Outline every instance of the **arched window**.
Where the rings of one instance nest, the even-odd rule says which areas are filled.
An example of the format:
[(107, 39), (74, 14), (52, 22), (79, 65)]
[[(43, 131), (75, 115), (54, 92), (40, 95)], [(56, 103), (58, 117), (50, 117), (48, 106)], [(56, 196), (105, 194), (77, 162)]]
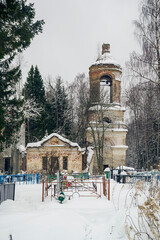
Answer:
[(108, 75), (103, 75), (100, 79), (100, 101), (106, 103), (111, 103), (111, 94), (112, 78)]
[(103, 120), (104, 122), (111, 123), (112, 122), (111, 119), (107, 118), (109, 117), (104, 117)]

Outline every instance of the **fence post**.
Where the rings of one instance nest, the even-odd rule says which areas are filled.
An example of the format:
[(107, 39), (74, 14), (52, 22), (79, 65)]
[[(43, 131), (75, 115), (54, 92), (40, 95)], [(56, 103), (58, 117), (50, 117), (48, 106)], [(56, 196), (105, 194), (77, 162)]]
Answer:
[(44, 202), (44, 180), (42, 180), (42, 202)]
[(103, 176), (103, 193), (105, 197), (106, 195), (106, 185), (105, 176)]
[(47, 198), (48, 194), (48, 180), (46, 180), (45, 183), (45, 195)]
[(110, 179), (108, 179), (108, 200), (110, 200)]
[(13, 183), (13, 200), (15, 200), (15, 183)]
[(40, 174), (38, 173), (36, 173), (36, 183), (38, 184), (40, 180)]

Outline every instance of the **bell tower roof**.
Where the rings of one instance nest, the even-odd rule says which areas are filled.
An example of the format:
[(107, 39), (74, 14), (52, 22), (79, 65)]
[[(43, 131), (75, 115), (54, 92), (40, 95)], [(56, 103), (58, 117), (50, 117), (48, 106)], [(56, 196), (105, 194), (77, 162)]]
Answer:
[(111, 55), (110, 50), (110, 44), (103, 44), (102, 47), (102, 53), (97, 59), (95, 63), (91, 65), (114, 65), (116, 67), (121, 68), (120, 64), (118, 64), (117, 60)]

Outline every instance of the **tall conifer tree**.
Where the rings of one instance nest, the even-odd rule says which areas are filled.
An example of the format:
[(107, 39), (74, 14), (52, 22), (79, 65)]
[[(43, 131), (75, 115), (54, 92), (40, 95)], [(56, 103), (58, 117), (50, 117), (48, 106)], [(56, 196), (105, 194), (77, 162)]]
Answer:
[(42, 108), (41, 114), (36, 117), (38, 118), (31, 119), (27, 119), (26, 122), (26, 143), (34, 141), (39, 140), (44, 136), (45, 132), (45, 122), (46, 116), (45, 109), (46, 107), (45, 92), (42, 78), (39, 71), (37, 66), (36, 65), (35, 70), (33, 66), (32, 65), (28, 74), (27, 81), (25, 84), (24, 91), (25, 100), (29, 99), (33, 99), (36, 102), (37, 106)]
[(2, 151), (2, 146), (4, 142), (8, 143), (12, 142), (12, 139), (19, 128), (21, 124), (22, 120), (22, 116), (20, 112), (20, 106), (22, 105), (22, 101), (18, 100), (16, 96), (16, 84), (20, 79), (21, 75), (20, 66), (12, 67), (11, 68), (11, 64), (18, 52), (21, 52), (29, 46), (31, 42), (35, 35), (42, 31), (42, 26), (44, 23), (44, 21), (38, 21), (34, 22), (35, 15), (35, 11), (32, 4), (26, 4), (26, 0), (6, 0), (4, 1), (0, 1), (0, 90), (1, 88), (0, 95), (0, 147), (1, 145), (0, 151)]
[(67, 95), (67, 93), (62, 81), (61, 77), (58, 77), (56, 80), (55, 86), (50, 86), (51, 90), (52, 89), (49, 94), (50, 95), (48, 98), (48, 108), (50, 111), (48, 114), (49, 118), (48, 116), (47, 127), (48, 133), (55, 132), (66, 135), (68, 137), (70, 137), (71, 129), (72, 125), (71, 116), (71, 110)]
[(59, 132), (64, 134), (67, 136), (69, 136), (71, 131), (71, 111), (68, 100), (67, 96), (66, 91), (63, 84), (61, 79), (60, 77), (56, 79), (55, 94), (55, 100), (56, 116), (55, 114), (56, 120), (56, 128)]

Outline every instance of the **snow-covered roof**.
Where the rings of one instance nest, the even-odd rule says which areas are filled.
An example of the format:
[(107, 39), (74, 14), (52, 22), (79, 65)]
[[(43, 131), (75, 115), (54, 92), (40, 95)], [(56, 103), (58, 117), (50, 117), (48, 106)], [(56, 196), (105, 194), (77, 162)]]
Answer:
[[(34, 148), (40, 147), (46, 142), (51, 139), (51, 138), (56, 137), (60, 140), (68, 144), (73, 147), (78, 147), (78, 150), (81, 151), (82, 151), (81, 147), (76, 143), (72, 142), (66, 138), (65, 138), (62, 136), (56, 133), (53, 133), (44, 138), (40, 141), (33, 143), (28, 143), (26, 148), (32, 148), (36, 147)], [(58, 145), (55, 146), (61, 146), (62, 148), (62, 144)]]
[(112, 56), (110, 52), (106, 52), (104, 53), (99, 57), (98, 58), (94, 64), (92, 65), (101, 65), (106, 64), (111, 65), (111, 64), (119, 68), (121, 68), (121, 67), (118, 63), (116, 59)]

